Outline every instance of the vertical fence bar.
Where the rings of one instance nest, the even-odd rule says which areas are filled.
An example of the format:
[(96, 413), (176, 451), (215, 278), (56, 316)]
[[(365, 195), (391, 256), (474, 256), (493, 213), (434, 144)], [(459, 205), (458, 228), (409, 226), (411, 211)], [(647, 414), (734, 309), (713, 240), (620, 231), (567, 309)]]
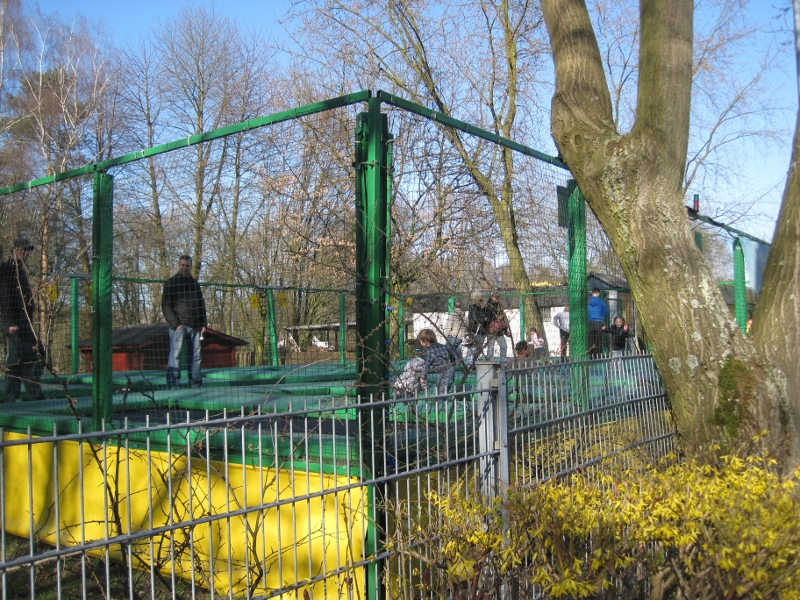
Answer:
[(588, 348), (587, 329), (588, 309), (586, 295), (587, 291), (586, 272), (586, 225), (585, 202), (580, 190), (576, 187), (573, 179), (568, 184), (571, 190), (568, 202), (568, 287), (570, 314), (570, 353), (573, 358), (580, 358), (586, 355)]
[[(495, 397), (496, 428), (494, 433), (496, 446), (499, 451), (497, 470), (497, 484), (496, 489), (503, 495), (510, 485), (510, 467), (509, 438), (508, 391), (508, 375), (501, 369), (499, 376), (498, 393)], [(516, 402), (520, 403), (520, 391), (517, 389)]]
[(485, 498), (491, 498), (495, 495), (497, 472), (494, 462), (487, 455), (495, 450), (495, 435), (497, 428), (493, 406), (496, 401), (498, 385), (498, 372), (499, 364), (491, 361), (481, 361), (476, 363), (476, 389), (480, 390), (478, 394), (478, 401), (477, 414), (479, 421), (477, 425), (480, 460), (479, 458), (479, 473), (481, 494)]
[(346, 361), (347, 324), (346, 319), (346, 300), (344, 292), (340, 292), (339, 295), (339, 362), (343, 365)]
[(742, 331), (746, 331), (747, 323), (746, 289), (745, 276), (745, 265), (743, 251), (740, 238), (735, 238), (733, 244), (734, 282), (735, 310), (735, 315), (737, 324)]
[(399, 324), (398, 326), (399, 348), (399, 360), (405, 360), (406, 342), (406, 331), (404, 313), (405, 298), (399, 296), (398, 301), (398, 307), (397, 316)]
[(392, 159), (393, 153), (393, 138), (388, 133), (388, 119), (386, 125), (382, 124), (381, 135), (381, 151), (383, 155), (383, 162), (381, 179), (385, 181), (385, 187), (386, 199), (384, 203), (385, 207), (384, 235), (385, 239), (385, 282), (383, 286), (384, 296), (383, 302), (385, 309), (385, 346), (387, 360), (393, 356), (392, 349), (391, 322), (393, 300), (389, 285), (389, 262), (391, 254), (391, 217), (393, 205), (392, 201), (393, 165)]
[(588, 348), (588, 321), (586, 255), (586, 224), (585, 201), (573, 179), (567, 184), (571, 191), (568, 201), (568, 287), (570, 314), (570, 355), (572, 359), (570, 368), (571, 394), (573, 401), (584, 409), (588, 407), (588, 388), (589, 368), (585, 360)]
[(78, 373), (80, 365), (80, 351), (78, 346), (79, 342), (79, 306), (78, 285), (79, 281), (76, 277), (72, 277), (71, 280), (71, 370), (72, 374)]
[(92, 404), (93, 427), (95, 431), (100, 430), (102, 420), (109, 421), (111, 417), (112, 401), (112, 270), (113, 248), (113, 178), (106, 173), (97, 171), (94, 175), (93, 188), (93, 211), (92, 234), (93, 241), (92, 286)]
[(275, 309), (274, 294), (272, 288), (266, 289), (267, 305), (267, 311), (268, 309), (267, 320), (268, 334), (270, 342), (270, 366), (276, 366), (279, 364), (277, 332)]
[(384, 163), (388, 158), (387, 143), (389, 138), (387, 116), (381, 112), (381, 101), (373, 96), (369, 101), (367, 112), (357, 116), (355, 152), (356, 158), (355, 188), (356, 204), (356, 287), (357, 369), (362, 397), (367, 398), (371, 395), (379, 399), (386, 390), (388, 370), (387, 323), (384, 303), (388, 273), (386, 230), (387, 202), (386, 194), (387, 186), (385, 179), (388, 175), (389, 166)]

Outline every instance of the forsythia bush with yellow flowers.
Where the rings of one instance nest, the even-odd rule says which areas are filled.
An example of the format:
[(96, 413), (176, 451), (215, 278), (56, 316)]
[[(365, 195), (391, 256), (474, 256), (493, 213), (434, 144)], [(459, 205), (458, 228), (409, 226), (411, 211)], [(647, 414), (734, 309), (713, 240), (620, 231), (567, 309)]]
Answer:
[(715, 466), (690, 462), (587, 481), (578, 477), (568, 482), (552, 481), (528, 490), (510, 491), (504, 501), (485, 506), (456, 494), (445, 497), (429, 493), (429, 514), (404, 533), (398, 533), (391, 542), (395, 549), (425, 564), (420, 576), (400, 587), (415, 597), (488, 598), (502, 592), (514, 597), (532, 598), (535, 591), (554, 598), (800, 599), (800, 469), (787, 476), (777, 475), (773, 461), (760, 457), (745, 459), (726, 457)]

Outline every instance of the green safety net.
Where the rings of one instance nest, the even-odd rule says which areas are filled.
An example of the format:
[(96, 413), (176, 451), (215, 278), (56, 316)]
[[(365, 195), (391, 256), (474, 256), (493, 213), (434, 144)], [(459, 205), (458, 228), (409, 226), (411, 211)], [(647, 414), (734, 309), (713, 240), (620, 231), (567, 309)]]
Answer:
[[(31, 318), (42, 346), (41, 401), (3, 406), (7, 426), (22, 427), (36, 422), (40, 432), (71, 419), (88, 427), (113, 426), (149, 407), (161, 410), (247, 410), (350, 395), (393, 394), (409, 360), (426, 352), (418, 338), (423, 329), (432, 330), (437, 343), (446, 344), (448, 334), (461, 341), (453, 350), (454, 386), (468, 386), (474, 379), (473, 360), (513, 358), (518, 342), (542, 338), (541, 360), (559, 360), (563, 343), (553, 319), (568, 306), (572, 313), (572, 335), (563, 353), (584, 355), (587, 281), (599, 281), (613, 314), (625, 315), (640, 334), (631, 300), (605, 234), (574, 187), (565, 213), (557, 189), (569, 187), (569, 172), (554, 158), (390, 96), (363, 93), (331, 100), (125, 155), (95, 166), (1, 190), (20, 207), (10, 231), (28, 234), (37, 248), (27, 263), (35, 307)], [(53, 197), (61, 198), (59, 218), (43, 227), (37, 216)], [(23, 400), (36, 400), (34, 377), (20, 377)], [(415, 393), (435, 390), (440, 376), (434, 369)], [(479, 298), (485, 314), (470, 322), (470, 311)], [(192, 257), (185, 273), (181, 273), (182, 256)]]

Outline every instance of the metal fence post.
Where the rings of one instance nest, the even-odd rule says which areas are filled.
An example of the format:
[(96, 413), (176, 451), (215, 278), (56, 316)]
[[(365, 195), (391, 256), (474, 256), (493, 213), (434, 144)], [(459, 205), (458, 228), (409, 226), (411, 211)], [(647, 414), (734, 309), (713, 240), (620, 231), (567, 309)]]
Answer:
[(79, 304), (78, 285), (79, 281), (76, 277), (71, 277), (71, 366), (73, 375), (78, 373), (80, 365), (80, 350), (78, 346), (79, 342)]
[(581, 358), (585, 356), (588, 350), (588, 335), (587, 326), (588, 314), (587, 291), (586, 256), (586, 222), (585, 201), (579, 189), (571, 179), (568, 186), (572, 188), (568, 203), (568, 285), (570, 316), (570, 354), (572, 358)]
[(279, 362), (277, 339), (277, 330), (276, 323), (275, 306), (273, 289), (269, 288), (266, 290), (268, 317), (267, 323), (268, 329), (268, 334), (270, 341), (270, 362), (271, 366), (277, 366)]
[(483, 498), (488, 499), (496, 496), (498, 473), (495, 462), (490, 455), (498, 449), (499, 443), (497, 436), (498, 425), (494, 407), (497, 402), (499, 364), (491, 361), (480, 361), (475, 363), (476, 369), (476, 389), (479, 390), (478, 397), (477, 423), (479, 450), (479, 469), (480, 487)]
[(733, 247), (734, 281), (735, 315), (737, 324), (742, 331), (746, 331), (747, 327), (746, 285), (744, 256), (740, 238), (734, 238)]
[(499, 372), (498, 392), (496, 396), (496, 402), (495, 406), (496, 414), (496, 432), (497, 448), (499, 451), (497, 477), (499, 490), (503, 495), (508, 488), (510, 481), (509, 434), (508, 405), (508, 374), (503, 367)]
[(404, 310), (405, 297), (400, 296), (399, 298), (397, 316), (399, 324), (398, 325), (398, 332), (399, 344), (398, 342), (399, 356), (399, 360), (405, 360), (406, 348), (406, 332)]
[(347, 329), (346, 314), (346, 300), (344, 292), (340, 292), (339, 295), (339, 362), (342, 364), (346, 363), (346, 349), (347, 337), (346, 333)]
[(362, 397), (379, 399), (387, 391), (389, 354), (385, 305), (388, 276), (387, 235), (388, 184), (386, 180), (390, 167), (386, 162), (391, 156), (386, 146), (391, 136), (388, 131), (388, 116), (381, 111), (381, 100), (375, 96), (368, 99), (368, 112), (357, 114), (356, 127), (355, 162), (356, 249), (356, 358), (359, 390)]
[(92, 405), (93, 427), (98, 432), (104, 419), (108, 424), (112, 413), (112, 276), (113, 254), (113, 178), (105, 172), (96, 171), (93, 179), (92, 264)]

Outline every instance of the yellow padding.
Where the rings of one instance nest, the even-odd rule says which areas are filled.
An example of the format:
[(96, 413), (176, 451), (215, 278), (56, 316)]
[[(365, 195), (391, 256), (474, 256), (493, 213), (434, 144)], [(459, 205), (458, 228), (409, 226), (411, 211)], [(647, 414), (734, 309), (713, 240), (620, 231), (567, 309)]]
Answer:
[[(55, 546), (58, 535), (62, 546), (103, 539), (223, 513), (326, 491), (324, 495), (290, 502), (279, 507), (229, 518), (215, 518), (211, 523), (180, 527), (175, 531), (137, 540), (130, 547), (134, 567), (145, 569), (153, 567), (195, 581), (204, 588), (213, 587), (222, 593), (268, 593), (350, 565), (362, 559), (367, 528), (367, 489), (361, 486), (348, 491), (334, 491), (359, 480), (343, 475), (328, 475), (230, 464), (226, 473), (223, 463), (192, 456), (190, 465), (186, 455), (151, 452), (149, 465), (145, 451), (113, 447), (66, 441), (57, 443), (57, 455), (53, 443), (31, 444), (30, 463), (27, 445), (5, 448), (2, 455), (5, 480), (5, 523), (7, 532), (28, 538), (30, 531), (29, 506), (33, 511), (33, 523), (36, 539)], [(349, 569), (343, 573), (304, 588), (314, 597), (365, 597), (363, 569)], [(111, 559), (123, 561), (125, 549), (118, 544), (110, 547)], [(26, 439), (22, 434), (4, 433), (4, 440)], [(56, 473), (57, 477), (59, 526), (56, 521)], [(32, 502), (29, 495), (28, 473), (32, 473)], [(170, 548), (177, 560), (170, 561)]]

